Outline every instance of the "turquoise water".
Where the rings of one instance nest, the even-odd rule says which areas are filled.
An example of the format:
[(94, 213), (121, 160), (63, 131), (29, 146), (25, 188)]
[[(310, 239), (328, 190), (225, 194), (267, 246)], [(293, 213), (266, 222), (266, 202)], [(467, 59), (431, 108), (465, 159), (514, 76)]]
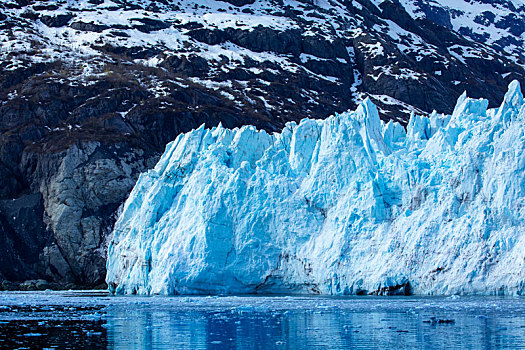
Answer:
[(101, 292), (1, 292), (0, 297), (0, 348), (49, 348), (72, 349), (86, 348), (133, 349), (456, 349), (525, 349), (525, 298), (471, 297), (353, 297), (349, 298), (321, 297), (254, 296), (230, 297), (113, 297)]

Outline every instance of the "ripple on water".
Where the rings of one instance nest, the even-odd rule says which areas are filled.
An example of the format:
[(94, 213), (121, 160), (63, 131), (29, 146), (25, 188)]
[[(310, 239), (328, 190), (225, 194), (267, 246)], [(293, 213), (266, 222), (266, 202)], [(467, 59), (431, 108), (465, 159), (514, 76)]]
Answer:
[(347, 348), (366, 349), (387, 348), (406, 349), (481, 348), (504, 349), (525, 349), (525, 298), (469, 297), (439, 298), (422, 297), (309, 297), (277, 296), (271, 297), (249, 296), (199, 297), (110, 297), (104, 292), (0, 292), (0, 348), (58, 348), (63, 349), (96, 348), (219, 349), (251, 349), (255, 348), (280, 349), (330, 349)]

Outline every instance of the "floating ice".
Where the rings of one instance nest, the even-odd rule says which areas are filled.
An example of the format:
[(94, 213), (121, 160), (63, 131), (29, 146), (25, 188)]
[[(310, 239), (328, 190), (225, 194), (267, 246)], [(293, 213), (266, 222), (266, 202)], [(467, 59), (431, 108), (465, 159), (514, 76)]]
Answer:
[(141, 175), (115, 226), (114, 237), (109, 249), (107, 282), (113, 292), (146, 294), (241, 293), (268, 292), (342, 294), (378, 293), (457, 294), (525, 294), (525, 104), (518, 82), (513, 82), (500, 108), (486, 110), (489, 102), (461, 96), (451, 117), (432, 113), (430, 118), (413, 115), (406, 131), (396, 122), (383, 125), (373, 104), (367, 99), (356, 110), (321, 120), (304, 119), (298, 124), (289, 122), (281, 133), (270, 135), (251, 126), (230, 130), (220, 126), (209, 130), (203, 127), (181, 135), (170, 144), (154, 169)]

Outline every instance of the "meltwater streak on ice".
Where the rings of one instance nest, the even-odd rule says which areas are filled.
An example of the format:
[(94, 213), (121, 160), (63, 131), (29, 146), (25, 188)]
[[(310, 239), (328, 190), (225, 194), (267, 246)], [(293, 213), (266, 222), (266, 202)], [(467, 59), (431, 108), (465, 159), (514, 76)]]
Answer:
[(343, 294), (377, 293), (454, 294), (525, 294), (525, 104), (518, 82), (512, 82), (500, 108), (486, 110), (489, 102), (461, 96), (452, 115), (412, 116), (406, 132), (401, 125), (391, 122), (385, 125), (380, 121), (376, 107), (367, 99), (355, 111), (333, 116), (325, 120), (303, 119), (299, 124), (289, 123), (281, 133), (270, 135), (251, 126), (230, 130), (220, 126), (209, 130), (202, 127), (182, 135), (169, 145), (154, 170), (141, 175), (116, 224), (113, 240), (109, 248), (107, 283), (115, 293), (163, 294), (186, 293), (243, 293), (266, 292)]

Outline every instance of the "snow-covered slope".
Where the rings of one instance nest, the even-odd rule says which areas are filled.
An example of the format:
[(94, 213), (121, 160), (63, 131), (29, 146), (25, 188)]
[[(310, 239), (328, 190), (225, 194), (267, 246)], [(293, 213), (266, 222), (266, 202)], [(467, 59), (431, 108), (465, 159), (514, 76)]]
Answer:
[(428, 1), (418, 0), (400, 0), (409, 13), (415, 18), (426, 18), (453, 29), (461, 34), (474, 40), (488, 44), (496, 49), (505, 51), (510, 55), (514, 55), (525, 58), (525, 0), (469, 0), (432, 0)]
[[(457, 97), (465, 88), (494, 102), (503, 95), (502, 87), (513, 79), (522, 80), (524, 63), (522, 23), (523, 11), (501, 5), (471, 5), (465, 2), (442, 1), (431, 6), (418, 0), (407, 0), (400, 4), (394, 1), (313, 1), (271, 0), (251, 1), (207, 0), (161, 1), (143, 0), (67, 1), (51, 0), (44, 3), (35, 0), (22, 2), (8, 1), (0, 5), (0, 59), (6, 72), (25, 71), (37, 64), (59, 63), (60, 67), (45, 68), (54, 80), (77, 85), (105, 79), (108, 74), (121, 72), (123, 65), (134, 79), (158, 99), (166, 99), (175, 88), (197, 86), (211, 91), (234, 109), (253, 112), (273, 125), (296, 119), (305, 112), (317, 114), (348, 110), (368, 96), (380, 106), (382, 119), (390, 118), (405, 123), (411, 111), (432, 112), (431, 108), (450, 113), (451, 104), (442, 95)], [(476, 22), (476, 14), (487, 8), (500, 11), (495, 21), (500, 24), (502, 18), (515, 19), (513, 30), (489, 28)], [(431, 15), (438, 8), (447, 21)], [(489, 38), (471, 35), (480, 31), (490, 33)], [(447, 25), (452, 21), (448, 27), (435, 27), (435, 23)], [(17, 97), (19, 90), (11, 92), (11, 98)], [(164, 107), (169, 108), (175, 103), (169, 100)], [(423, 22), (420, 18), (429, 18), (435, 22)], [(460, 24), (469, 30), (463, 34)], [(281, 92), (283, 83), (288, 89)]]
[(269, 134), (249, 126), (231, 130), (220, 127), (210, 129), (200, 128), (180, 136), (170, 144), (154, 169), (141, 175), (117, 222), (109, 250), (107, 282), (113, 292), (142, 294), (290, 292), (295, 293), (348, 294), (372, 293), (383, 294), (407, 293), (428, 294), (476, 293), (483, 294), (525, 294), (525, 102), (518, 82), (512, 82), (500, 108), (487, 110), (488, 101), (461, 96), (452, 115), (412, 116), (407, 129), (394, 122), (384, 123), (380, 121), (376, 107), (367, 99), (355, 111), (332, 116), (325, 120), (304, 119), (299, 124), (290, 123), (279, 133)]

